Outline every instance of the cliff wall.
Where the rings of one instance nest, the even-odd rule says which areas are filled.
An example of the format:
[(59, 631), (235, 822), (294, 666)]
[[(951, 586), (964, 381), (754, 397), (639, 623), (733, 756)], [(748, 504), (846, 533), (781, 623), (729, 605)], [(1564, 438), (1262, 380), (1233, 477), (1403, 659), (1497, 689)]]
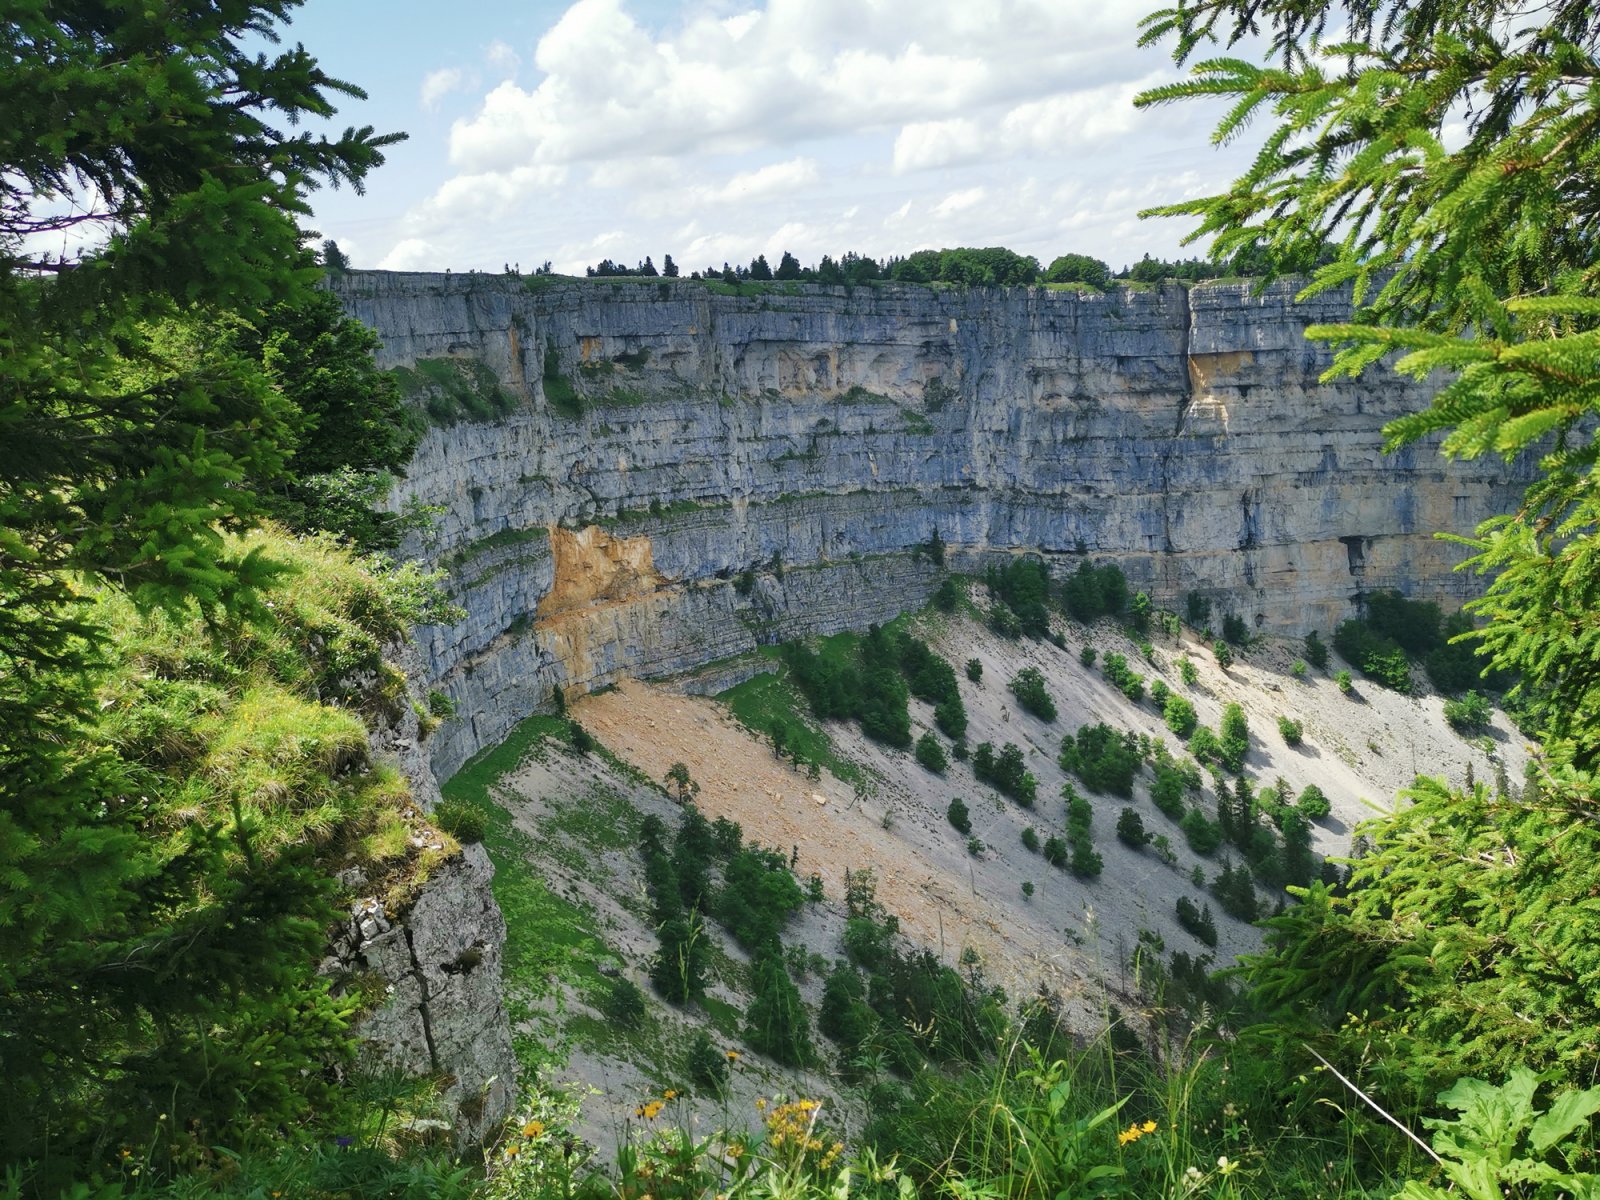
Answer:
[[(619, 676), (674, 674), (780, 637), (880, 621), (924, 600), (940, 573), (918, 549), (937, 535), (958, 567), (1021, 551), (1042, 554), (1058, 574), (1073, 570), (1081, 552), (1120, 563), (1132, 583), (1172, 606), (1193, 589), (1275, 633), (1331, 628), (1364, 590), (1392, 587), (1456, 602), (1475, 582), (1450, 571), (1460, 552), (1431, 536), (1438, 530), (1466, 531), (1519, 495), (1523, 480), (1497, 461), (1446, 464), (1429, 444), (1383, 455), (1383, 423), (1427, 403), (1430, 389), (1383, 372), (1319, 386), (1329, 354), (1302, 339), (1305, 326), (1348, 315), (1337, 296), (1296, 305), (1286, 284), (1253, 296), (1245, 284), (1087, 296), (1039, 289), (838, 288), (778, 285), (733, 296), (695, 282), (571, 282), (503, 277), (356, 273), (334, 284), (348, 309), (383, 338), (382, 360), (441, 424), (426, 436), (396, 497), (443, 507), (430, 544), (411, 548), (450, 568), (464, 621), (419, 632), (429, 674), (466, 715), (435, 735), (432, 761), (445, 774), (547, 699), (555, 687), (584, 690)], [(495, 420), (452, 419), (474, 409)]]

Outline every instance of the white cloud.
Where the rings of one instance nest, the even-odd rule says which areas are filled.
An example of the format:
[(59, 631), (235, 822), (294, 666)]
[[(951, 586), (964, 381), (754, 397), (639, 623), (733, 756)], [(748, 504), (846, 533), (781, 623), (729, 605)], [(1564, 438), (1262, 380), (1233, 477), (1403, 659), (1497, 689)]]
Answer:
[(524, 161), (569, 162), (645, 154), (677, 155), (790, 143), (794, 140), (957, 117), (978, 109), (1125, 78), (1129, 55), (1107, 55), (1110, 45), (1131, 48), (1131, 21), (1110, 18), (1136, 10), (1130, 0), (1113, 0), (1088, 17), (1049, 0), (1013, 0), (1007, 4), (973, 5), (965, 0), (930, 0), (915, 7), (887, 0), (776, 0), (731, 17), (697, 16), (660, 38), (643, 28), (617, 0), (577, 0), (538, 43), (533, 60), (545, 77), (532, 89), (505, 82), (487, 95), (478, 113), (457, 123), (451, 132), (450, 162), (468, 171), (493, 170)]
[(491, 42), (484, 52), (485, 62), (492, 68), (505, 75), (514, 75), (521, 65), (521, 58), (512, 46), (498, 39)]
[(949, 166), (979, 160), (984, 154), (985, 135), (978, 122), (968, 118), (954, 118), (942, 121), (912, 123), (901, 128), (895, 140), (893, 151), (893, 168), (898, 173)]
[(1141, 253), (1178, 254), (1182, 223), (1137, 222), (1137, 208), (1221, 188), (1253, 150), (1248, 144), (1219, 155), (1207, 146), (1207, 115), (1195, 108), (1139, 112), (1130, 101), (1140, 89), (1176, 75), (1160, 52), (1138, 50), (1136, 26), (1148, 0), (1106, 0), (1091, 7), (1050, 0), (921, 0), (678, 0), (676, 11), (634, 0), (576, 0), (521, 54), (508, 43), (447, 48), (486, 74), (480, 85), (466, 68), (443, 68), (424, 81), (424, 104), (475, 87), (478, 98), (429, 152), (445, 173), (380, 234), (361, 228), (367, 245), (393, 244), (385, 265), (498, 269), (504, 261), (554, 261), (558, 270), (580, 268), (605, 256), (632, 261), (671, 253), (684, 271), (791, 250), (807, 262), (851, 249), (883, 256), (925, 247), (1004, 244), (1047, 260), (1068, 249), (1136, 260)]
[(397, 243), (378, 264), (378, 270), (446, 270), (449, 265), (448, 259), (444, 258), (438, 249), (424, 239), (416, 238), (406, 238)]
[(430, 72), (424, 77), (420, 90), (420, 102), (423, 108), (431, 110), (436, 108), (443, 98), (453, 92), (462, 90), (468, 86), (469, 78), (464, 71), (456, 67), (446, 67)]
[(985, 188), (980, 186), (970, 188), (948, 195), (933, 208), (933, 215), (940, 217), (945, 217), (971, 209), (982, 202), (987, 194)]

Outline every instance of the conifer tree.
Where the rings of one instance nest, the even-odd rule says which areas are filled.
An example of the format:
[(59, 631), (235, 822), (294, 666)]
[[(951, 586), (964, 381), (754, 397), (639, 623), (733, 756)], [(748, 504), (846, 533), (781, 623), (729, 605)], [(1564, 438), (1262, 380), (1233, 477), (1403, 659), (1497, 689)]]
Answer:
[[(1463, 1073), (1504, 1072), (1518, 1062), (1588, 1080), (1600, 1064), (1594, 1037), (1600, 1012), (1589, 978), (1600, 934), (1589, 908), (1600, 847), (1592, 816), (1600, 743), (1600, 507), (1594, 486), (1600, 389), (1600, 275), (1593, 252), (1599, 230), (1600, 26), (1593, 3), (1314, 3), (1291, 0), (1181, 0), (1147, 20), (1146, 42), (1173, 37), (1180, 62), (1208, 43), (1266, 36), (1275, 62), (1260, 66), (1230, 55), (1196, 62), (1190, 80), (1150, 90), (1139, 102), (1151, 106), (1201, 97), (1230, 103), (1217, 140), (1242, 138), (1253, 119), (1267, 126), (1253, 165), (1226, 191), (1155, 211), (1199, 218), (1193, 237), (1213, 237), (1216, 256), (1261, 243), (1276, 261), (1322, 256), (1300, 295), (1348, 288), (1357, 310), (1349, 323), (1309, 327), (1306, 335), (1339, 347), (1330, 375), (1354, 375), (1383, 362), (1410, 376), (1445, 376), (1431, 405), (1386, 427), (1391, 448), (1438, 436), (1447, 457), (1537, 457), (1538, 472), (1523, 504), (1475, 530), (1446, 530), (1472, 550), (1471, 566), (1492, 577), (1485, 596), (1467, 607), (1483, 620), (1481, 664), (1515, 674), (1523, 710), (1543, 734), (1536, 803), (1420, 778), (1395, 813), (1363, 830), (1374, 851), (1355, 865), (1342, 895), (1314, 882), (1299, 905), (1270, 920), (1269, 952), (1252, 964), (1256, 1000), (1272, 1013), (1283, 1048), (1311, 1036), (1396, 1069), (1384, 1098), (1399, 1108)], [(1358, 1035), (1343, 1017), (1363, 1013)]]
[[(308, 190), (323, 182), (357, 186), (400, 135), (288, 133), (279, 125), (334, 115), (333, 96), (363, 93), (325, 73), (301, 46), (261, 55), (246, 40), (273, 39), (299, 0), (104, 6), (41, 0), (16, 7), (0, 25), (4, 120), (0, 132), (0, 442), (0, 882), (0, 1159), (34, 1161), (43, 1178), (95, 1148), (82, 1114), (94, 1108), (126, 1117), (178, 1108), (216, 1130), (237, 1114), (248, 1083), (183, 1045), (230, 1003), (235, 1030), (252, 1030), (300, 1072), (303, 1052), (336, 1049), (338, 1021), (303, 986), (327, 914), (326, 885), (296, 854), (261, 854), (245, 819), (171, 832), (148, 830), (149, 772), (88, 744), (102, 644), (81, 579), (123, 588), (144, 610), (195, 607), (222, 623), (255, 613), (254, 592), (276, 572), (258, 553), (237, 554), (221, 535), (248, 524), (262, 506), (249, 482), (274, 480), (291, 452), (298, 413), (241, 343), (266, 309), (303, 299), (321, 274), (297, 224)], [(293, 1083), (273, 1070), (285, 1091), (253, 1095), (269, 1121), (291, 1116)], [(80, 244), (63, 255), (39, 249)]]

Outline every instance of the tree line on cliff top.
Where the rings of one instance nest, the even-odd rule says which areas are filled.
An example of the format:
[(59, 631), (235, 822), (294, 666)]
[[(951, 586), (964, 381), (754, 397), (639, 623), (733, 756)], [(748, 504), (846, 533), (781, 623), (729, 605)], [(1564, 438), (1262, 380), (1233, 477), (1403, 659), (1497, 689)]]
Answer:
[[(1037, 284), (1079, 284), (1103, 290), (1118, 281), (1153, 284), (1169, 281), (1195, 282), (1219, 278), (1257, 278), (1269, 275), (1303, 273), (1332, 258), (1331, 247), (1287, 256), (1259, 243), (1237, 249), (1222, 259), (1190, 258), (1170, 261), (1145, 255), (1137, 262), (1114, 271), (1104, 260), (1081, 253), (1062, 254), (1043, 267), (1037, 258), (1002, 247), (927, 249), (881, 259), (849, 251), (838, 258), (824, 254), (814, 265), (804, 266), (790, 251), (783, 252), (775, 268), (762, 253), (745, 265), (724, 263), (691, 272), (689, 278), (733, 284), (792, 281), (839, 285), (862, 285), (880, 281), (991, 287), (1027, 286)], [(680, 277), (680, 269), (669, 253), (658, 270), (650, 256), (633, 266), (607, 259), (586, 268), (586, 277)]]

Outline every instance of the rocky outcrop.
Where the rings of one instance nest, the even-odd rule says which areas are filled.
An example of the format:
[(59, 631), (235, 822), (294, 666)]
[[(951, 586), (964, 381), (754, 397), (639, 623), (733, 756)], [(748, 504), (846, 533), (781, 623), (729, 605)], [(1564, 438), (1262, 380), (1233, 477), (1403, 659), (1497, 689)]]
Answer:
[[(367, 999), (371, 1005), (358, 1024), (364, 1070), (396, 1069), (407, 1075), (438, 1080), (439, 1100), (457, 1146), (476, 1145), (497, 1129), (515, 1103), (516, 1067), (501, 983), (505, 922), (491, 890), (493, 867), (483, 846), (474, 843), (447, 860), (416, 888), (408, 888), (398, 912), (388, 912), (377, 894), (359, 899), (332, 938), (323, 971)], [(440, 802), (439, 790), (414, 708), (402, 705), (394, 719), (371, 732), (373, 759), (395, 767), (407, 777), (413, 801), (427, 814)], [(409, 647), (400, 657), (414, 679), (421, 665)], [(365, 889), (361, 877), (347, 877), (342, 882), (359, 896)]]
[(1038, 553), (1060, 574), (1085, 555), (1120, 562), (1132, 582), (1172, 606), (1191, 590), (1278, 633), (1331, 628), (1362, 591), (1392, 586), (1454, 602), (1475, 585), (1452, 571), (1460, 552), (1432, 534), (1465, 530), (1512, 502), (1523, 481), (1497, 461), (1447, 463), (1427, 444), (1384, 455), (1382, 425), (1428, 402), (1428, 387), (1385, 373), (1319, 385), (1329, 355), (1302, 337), (1306, 325), (1348, 315), (1337, 296), (1295, 305), (1289, 286), (1213, 285), (1089, 296), (1039, 289), (834, 288), (778, 285), (729, 296), (688, 281), (626, 282), (354, 273), (335, 284), (350, 311), (380, 333), (383, 359), (438, 419), (501, 408), (495, 421), (457, 420), (427, 434), (397, 495), (442, 507), (431, 545), (412, 548), (449, 567), (464, 620), (421, 632), (428, 674), (468, 715), (435, 738), (434, 765), (447, 772), (562, 688), (586, 689), (619, 676), (680, 673), (780, 637), (879, 621), (923, 600), (940, 575), (923, 549), (942, 542), (954, 564), (969, 568), (1018, 552)]

